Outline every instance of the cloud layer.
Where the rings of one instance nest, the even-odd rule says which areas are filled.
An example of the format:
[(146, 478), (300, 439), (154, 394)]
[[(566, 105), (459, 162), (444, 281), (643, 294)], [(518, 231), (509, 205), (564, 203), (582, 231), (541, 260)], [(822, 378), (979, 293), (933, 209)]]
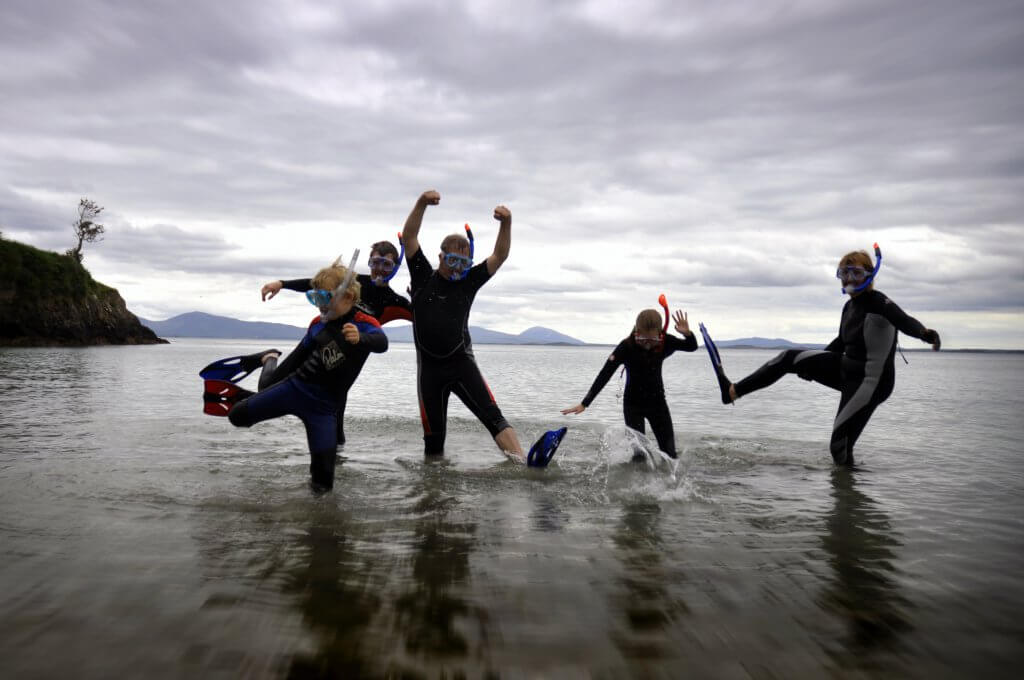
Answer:
[(260, 303), (258, 286), (269, 278), (306, 276), (338, 255), (394, 235), (421, 190), (438, 188), (443, 203), (429, 210), (421, 240), (432, 255), (442, 236), (470, 221), (486, 254), (497, 230), (490, 213), (498, 202), (513, 209), (512, 259), (479, 296), (472, 323), (512, 332), (543, 324), (589, 341), (614, 342), (661, 291), (725, 337), (759, 335), (825, 343), (834, 334), (843, 300), (833, 275), (839, 255), (880, 242), (886, 260), (877, 285), (927, 325), (951, 331), (955, 346), (1024, 347), (1024, 96), (1024, 11), (1019, 2), (764, 2), (739, 6), (708, 2), (569, 2), (337, 3), (16, 2), (0, 6), (0, 82), (6, 97), (0, 113), (0, 227), (6, 236), (58, 251), (68, 247), (78, 198), (86, 195), (106, 207), (107, 240), (87, 247), (85, 263), (99, 279), (119, 288), (135, 313), (157, 319), (193, 309), (302, 325), (312, 311), (298, 296)]

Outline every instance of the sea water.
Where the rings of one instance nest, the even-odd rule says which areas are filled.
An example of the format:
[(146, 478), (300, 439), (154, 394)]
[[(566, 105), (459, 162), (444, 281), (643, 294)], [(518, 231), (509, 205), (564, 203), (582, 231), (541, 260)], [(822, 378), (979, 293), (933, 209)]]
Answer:
[[(895, 392), (873, 417), (856, 448), (858, 470), (834, 470), (827, 445), (838, 394), (792, 376), (729, 407), (721, 404), (705, 352), (677, 353), (666, 361), (664, 375), (680, 458), (671, 462), (622, 425), (620, 376), (616, 375), (583, 415), (559, 415), (584, 396), (611, 348), (478, 346), (476, 356), (496, 398), (525, 445), (553, 426), (571, 427), (550, 468), (534, 471), (504, 460), (481, 425), (452, 398), (445, 460), (424, 462), (412, 346), (395, 343), (387, 354), (371, 356), (349, 397), (346, 436), (333, 493), (317, 496), (308, 489), (308, 457), (302, 424), (290, 416), (242, 430), (202, 413), (200, 368), (214, 359), (263, 349), (266, 342), (177, 339), (165, 346), (0, 350), (0, 665), (3, 677), (503, 677), (507, 678), (1015, 676), (1024, 657), (1024, 459), (1024, 354), (912, 353), (898, 362)], [(724, 350), (723, 362), (732, 377), (741, 377), (774, 355), (766, 350)], [(638, 444), (651, 454), (642, 462), (631, 461)]]

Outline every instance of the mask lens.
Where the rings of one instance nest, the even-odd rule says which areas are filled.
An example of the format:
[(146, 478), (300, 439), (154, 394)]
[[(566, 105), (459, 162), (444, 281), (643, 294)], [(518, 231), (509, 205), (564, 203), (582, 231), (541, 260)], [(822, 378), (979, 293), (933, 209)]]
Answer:
[(395, 263), (389, 258), (381, 256), (370, 258), (368, 264), (371, 269), (379, 270), (389, 274), (395, 267)]
[(643, 347), (653, 347), (662, 341), (660, 335), (656, 336), (642, 335), (638, 333), (634, 333), (634, 339), (637, 344)]
[(836, 275), (838, 279), (856, 282), (861, 282), (865, 280), (870, 273), (865, 268), (857, 266), (849, 266), (851, 267), (839, 268), (837, 271)]
[(445, 262), (448, 267), (453, 269), (464, 270), (468, 268), (471, 264), (471, 258), (455, 253), (445, 253)]
[(320, 289), (307, 291), (306, 294), (307, 300), (313, 305), (319, 307), (324, 307), (329, 304), (333, 296), (331, 292)]

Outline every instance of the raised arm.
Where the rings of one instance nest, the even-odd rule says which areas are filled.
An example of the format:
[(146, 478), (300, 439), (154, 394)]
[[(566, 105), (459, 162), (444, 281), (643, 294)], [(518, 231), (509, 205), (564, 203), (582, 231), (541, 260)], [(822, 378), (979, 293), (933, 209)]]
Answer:
[(269, 282), (262, 287), (261, 292), (262, 300), (265, 301), (273, 298), (281, 289), (287, 289), (299, 292), (304, 292), (312, 289), (311, 279), (278, 280)]
[(511, 239), (511, 214), (509, 209), (502, 205), (498, 205), (494, 211), (494, 218), (500, 222), (499, 231), (492, 254), (486, 259), (488, 274), (492, 276), (508, 257), (510, 251)]
[(426, 209), (430, 205), (437, 205), (440, 200), (440, 194), (433, 190), (427, 190), (417, 200), (404, 225), (402, 233), (402, 240), (405, 246), (407, 263), (413, 257), (420, 248), (418, 236)]

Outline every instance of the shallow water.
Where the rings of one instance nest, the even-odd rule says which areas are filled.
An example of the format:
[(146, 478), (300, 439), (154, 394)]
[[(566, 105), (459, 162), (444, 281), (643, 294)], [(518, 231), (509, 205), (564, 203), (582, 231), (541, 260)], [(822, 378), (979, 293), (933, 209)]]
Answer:
[[(503, 410), (527, 444), (548, 428), (567, 423), (571, 429), (551, 467), (537, 472), (505, 461), (462, 405), (452, 400), (446, 460), (424, 463), (410, 345), (371, 358), (349, 398), (344, 456), (333, 493), (318, 498), (308, 491), (305, 439), (300, 422), (290, 417), (241, 431), (201, 412), (199, 368), (213, 359), (262, 348), (259, 342), (176, 340), (169, 346), (72, 349), (1, 349), (0, 354), (0, 652), (6, 677), (659, 677), (772, 677), (1013, 676), (1023, 660), (1024, 465), (1021, 461), (1024, 355), (908, 353), (909, 365), (899, 362), (895, 395), (877, 411), (857, 447), (858, 470), (834, 470), (826, 447), (837, 395), (819, 386), (790, 378), (731, 407), (721, 406), (704, 351), (669, 358), (664, 372), (681, 460), (632, 464), (633, 436), (622, 427), (617, 377), (583, 415), (565, 418), (557, 412), (583, 396), (610, 348), (479, 346), (478, 359)], [(742, 376), (774, 353), (725, 350), (723, 359), (732, 376)]]

